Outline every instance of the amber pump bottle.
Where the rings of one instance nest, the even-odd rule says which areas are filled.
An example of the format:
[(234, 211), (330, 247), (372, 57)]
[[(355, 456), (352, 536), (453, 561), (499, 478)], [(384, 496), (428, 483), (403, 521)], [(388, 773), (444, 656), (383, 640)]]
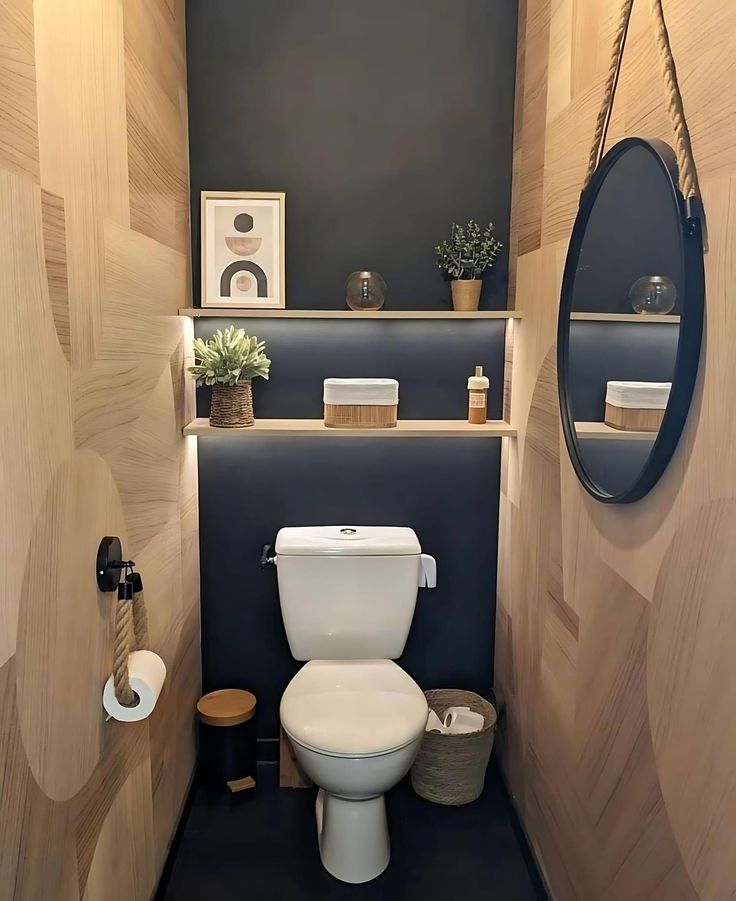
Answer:
[(484, 424), (487, 420), (487, 397), (490, 384), (488, 378), (483, 375), (483, 366), (475, 366), (475, 375), (469, 377), (468, 382), (469, 399), (468, 422), (472, 424)]

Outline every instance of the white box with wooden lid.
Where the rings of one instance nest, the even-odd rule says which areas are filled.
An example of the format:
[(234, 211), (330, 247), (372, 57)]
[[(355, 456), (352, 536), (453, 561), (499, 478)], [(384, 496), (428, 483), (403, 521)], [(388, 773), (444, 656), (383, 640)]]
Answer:
[(327, 428), (355, 428), (378, 429), (395, 427), (397, 422), (398, 396), (399, 383), (395, 379), (375, 378), (329, 378), (324, 380), (324, 423)]
[(657, 432), (661, 426), (671, 389), (671, 383), (608, 381), (605, 405), (605, 423), (612, 428), (620, 430), (648, 432)]

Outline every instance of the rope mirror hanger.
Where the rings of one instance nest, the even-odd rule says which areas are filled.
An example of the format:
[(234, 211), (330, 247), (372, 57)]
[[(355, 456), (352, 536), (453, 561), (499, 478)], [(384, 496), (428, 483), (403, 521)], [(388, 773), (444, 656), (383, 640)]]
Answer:
[[(657, 48), (665, 89), (667, 106), (674, 130), (680, 189), (686, 203), (686, 218), (690, 220), (699, 214), (699, 193), (696, 167), (673, 55), (661, 0), (650, 0)], [(597, 118), (583, 189), (587, 188), (601, 160), (609, 126), (627, 38), (634, 0), (623, 0), (614, 36), (611, 63), (607, 74), (603, 99)]]

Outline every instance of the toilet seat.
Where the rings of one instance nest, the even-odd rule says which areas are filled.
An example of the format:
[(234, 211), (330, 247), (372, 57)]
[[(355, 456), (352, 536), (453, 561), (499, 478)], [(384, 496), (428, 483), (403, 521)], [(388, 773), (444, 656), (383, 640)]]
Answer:
[(293, 678), (283, 694), (280, 711), (282, 726), (292, 740), (318, 753), (340, 757), (366, 757), (386, 754), (404, 747), (417, 739), (423, 732), (426, 724), (428, 708), (423, 692), (410, 676), (391, 660), (315, 661), (307, 663)]

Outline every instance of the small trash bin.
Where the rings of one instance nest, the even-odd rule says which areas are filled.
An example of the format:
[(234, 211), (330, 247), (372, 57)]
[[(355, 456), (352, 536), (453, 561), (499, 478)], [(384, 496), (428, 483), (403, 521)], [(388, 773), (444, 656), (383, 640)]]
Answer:
[(450, 689), (425, 691), (428, 705), (442, 721), (448, 708), (454, 706), (465, 706), (484, 716), (484, 727), (478, 732), (462, 734), (442, 734), (438, 732), (426, 732), (411, 771), (412, 787), (422, 797), (433, 802), (448, 805), (462, 805), (476, 800), (483, 791), (485, 776), (493, 744), (497, 714), (491, 703), (473, 692)]
[(256, 733), (255, 726), (256, 698), (252, 693), (238, 689), (225, 689), (206, 694), (198, 701), (197, 706), (200, 722), (200, 748), (198, 776), (203, 783), (215, 788), (229, 788), (232, 793), (255, 787), (256, 763)]

